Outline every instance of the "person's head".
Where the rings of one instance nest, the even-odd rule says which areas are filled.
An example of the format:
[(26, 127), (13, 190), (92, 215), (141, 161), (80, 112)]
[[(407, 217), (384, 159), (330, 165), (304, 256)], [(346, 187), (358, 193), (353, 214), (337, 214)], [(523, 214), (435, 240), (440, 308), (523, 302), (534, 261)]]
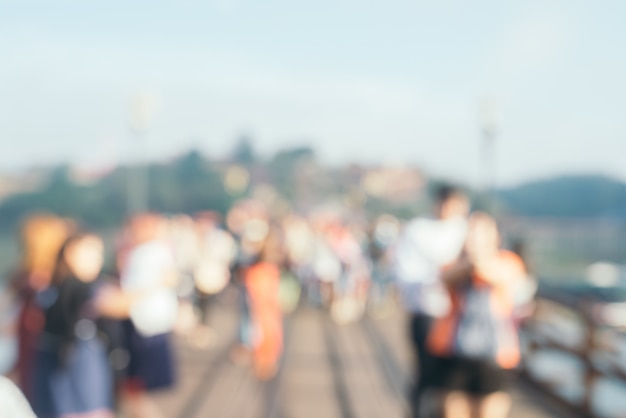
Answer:
[(20, 239), (23, 253), (21, 265), (21, 270), (28, 274), (30, 278), (30, 285), (36, 289), (41, 289), (47, 286), (52, 275), (57, 255), (61, 246), (71, 232), (72, 226), (70, 222), (57, 216), (49, 214), (39, 214), (32, 216), (25, 220), (20, 231)]
[(53, 277), (53, 282), (57, 284), (70, 277), (75, 277), (84, 282), (90, 282), (96, 279), (101, 271), (104, 259), (104, 248), (102, 240), (98, 235), (88, 232), (80, 232), (72, 235), (67, 239), (59, 251)]
[(140, 215), (141, 220), (138, 222), (150, 222), (154, 225), (155, 219), (158, 219), (158, 227), (161, 231), (161, 233), (170, 234), (178, 234), (185, 233), (193, 229), (195, 224), (193, 218), (185, 214), (176, 214), (169, 218), (166, 218), (160, 215), (149, 213)]
[(260, 260), (266, 262), (276, 264), (280, 264), (284, 261), (285, 253), (282, 231), (278, 226), (271, 225), (264, 240), (260, 252)]
[(145, 213), (137, 215), (130, 219), (129, 226), (130, 239), (132, 246), (135, 246), (158, 239), (164, 234), (164, 223), (162, 218), (160, 215), (152, 213)]
[(482, 212), (473, 213), (470, 218), (468, 226), (468, 231), (466, 249), (469, 254), (476, 257), (477, 256), (492, 254), (498, 250), (500, 245), (500, 236), (496, 222), (494, 218), (487, 214)]
[(260, 254), (270, 231), (271, 224), (264, 219), (254, 218), (246, 221), (242, 229), (241, 236), (241, 245), (242, 249), (249, 254)]
[(435, 192), (436, 213), (439, 219), (449, 219), (459, 217), (466, 218), (469, 213), (470, 206), (468, 197), (460, 190), (450, 186), (442, 186)]
[(220, 214), (214, 211), (204, 211), (196, 214), (195, 219), (196, 227), (202, 231), (211, 230), (220, 226), (221, 218)]
[(245, 208), (243, 204), (239, 202), (232, 207), (228, 212), (226, 216), (226, 224), (228, 228), (233, 234), (238, 235), (242, 235), (245, 228), (245, 225), (249, 217), (248, 213)]

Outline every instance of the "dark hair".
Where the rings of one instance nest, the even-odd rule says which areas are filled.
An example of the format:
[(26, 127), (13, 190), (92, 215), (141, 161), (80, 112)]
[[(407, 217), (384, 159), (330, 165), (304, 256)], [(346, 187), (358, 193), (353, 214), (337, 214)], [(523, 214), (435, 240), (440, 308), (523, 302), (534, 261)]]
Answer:
[(284, 253), (283, 230), (276, 224), (271, 224), (267, 235), (264, 240), (259, 256), (259, 261), (270, 262), (278, 264), (282, 264), (285, 260)]
[(57, 355), (60, 362), (65, 365), (70, 359), (73, 353), (71, 348), (76, 340), (76, 326), (84, 313), (84, 309), (91, 296), (91, 286), (75, 277), (66, 259), (67, 253), (70, 247), (90, 237), (98, 237), (94, 232), (81, 231), (74, 233), (66, 239), (58, 253), (55, 267), (53, 273), (50, 291), (56, 296), (50, 298), (50, 303), (45, 308), (45, 331), (59, 338), (59, 345)]
[(57, 255), (51, 283), (57, 285), (72, 275), (71, 269), (67, 262), (66, 257), (67, 250), (73, 245), (89, 237), (97, 237), (98, 235), (92, 231), (82, 230), (74, 233), (67, 238), (61, 247)]
[(465, 195), (462, 190), (452, 185), (445, 184), (439, 186), (434, 192), (434, 199), (436, 203), (440, 204), (445, 202), (454, 197)]
[(218, 212), (214, 211), (210, 211), (206, 210), (208, 211), (203, 211), (196, 213), (195, 218), (199, 221), (211, 221), (217, 224), (221, 223), (222, 219), (221, 215)]

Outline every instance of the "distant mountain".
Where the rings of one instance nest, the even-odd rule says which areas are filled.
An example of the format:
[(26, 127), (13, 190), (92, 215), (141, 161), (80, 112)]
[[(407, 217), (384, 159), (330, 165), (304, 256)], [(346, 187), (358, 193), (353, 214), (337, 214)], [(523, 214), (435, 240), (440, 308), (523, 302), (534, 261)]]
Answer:
[(570, 175), (539, 181), (534, 181), (512, 188), (498, 191), (498, 197), (511, 213), (524, 216), (535, 217), (582, 218), (592, 218), (602, 217), (626, 219), (626, 184), (615, 179), (599, 175)]

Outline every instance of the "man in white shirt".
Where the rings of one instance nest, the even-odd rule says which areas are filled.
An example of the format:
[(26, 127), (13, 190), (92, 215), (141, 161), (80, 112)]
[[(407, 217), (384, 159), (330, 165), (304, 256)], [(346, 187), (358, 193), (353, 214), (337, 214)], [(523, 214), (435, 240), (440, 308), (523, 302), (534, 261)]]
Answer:
[(124, 321), (124, 330), (129, 357), (126, 372), (126, 388), (123, 392), (122, 404), (128, 408), (128, 416), (157, 417), (163, 416), (147, 392), (171, 388), (175, 384), (174, 357), (172, 350), (171, 332), (174, 328), (178, 314), (178, 302), (175, 290), (178, 280), (176, 261), (172, 250), (165, 239), (164, 219), (158, 214), (147, 213), (136, 215), (129, 223), (130, 244), (121, 266), (120, 284), (123, 290), (132, 296), (133, 301), (130, 307), (130, 321)]
[(28, 402), (24, 396), (14, 383), (4, 376), (0, 376), (0, 416), (9, 418), (36, 418)]
[(461, 252), (466, 238), (469, 209), (469, 199), (460, 191), (444, 185), (435, 194), (436, 208), (436, 218), (417, 218), (407, 224), (398, 242), (395, 253), (394, 268), (396, 277), (405, 308), (410, 316), (410, 334), (416, 357), (415, 385), (410, 396), (414, 416), (418, 416), (419, 402), (426, 388), (430, 386), (436, 362), (425, 350), (426, 341), (433, 319), (446, 314), (450, 306), (448, 294), (440, 280), (440, 272), (442, 268), (456, 260)]

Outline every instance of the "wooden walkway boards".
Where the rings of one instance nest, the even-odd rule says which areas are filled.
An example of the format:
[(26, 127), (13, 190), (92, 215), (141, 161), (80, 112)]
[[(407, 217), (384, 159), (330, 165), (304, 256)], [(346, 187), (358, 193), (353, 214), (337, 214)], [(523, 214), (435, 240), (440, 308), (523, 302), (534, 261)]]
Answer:
[[(176, 341), (179, 376), (179, 383), (174, 390), (154, 396), (164, 417), (175, 418), (215, 417), (220, 418), (350, 418), (408, 417), (408, 411), (405, 396), (410, 377), (411, 354), (405, 339), (405, 324), (401, 314), (393, 314), (383, 319), (365, 319), (358, 323), (343, 326), (334, 324), (324, 312), (306, 308), (300, 310), (286, 320), (285, 353), (280, 373), (273, 381), (262, 383), (255, 380), (249, 368), (235, 365), (230, 361), (229, 354), (236, 337), (237, 313), (232, 298), (224, 298), (215, 308), (212, 316), (216, 339), (210, 349), (202, 350), (194, 349), (180, 339)], [(513, 390), (515, 402), (512, 418), (542, 418), (568, 416), (545, 401), (539, 392), (516, 383)]]

